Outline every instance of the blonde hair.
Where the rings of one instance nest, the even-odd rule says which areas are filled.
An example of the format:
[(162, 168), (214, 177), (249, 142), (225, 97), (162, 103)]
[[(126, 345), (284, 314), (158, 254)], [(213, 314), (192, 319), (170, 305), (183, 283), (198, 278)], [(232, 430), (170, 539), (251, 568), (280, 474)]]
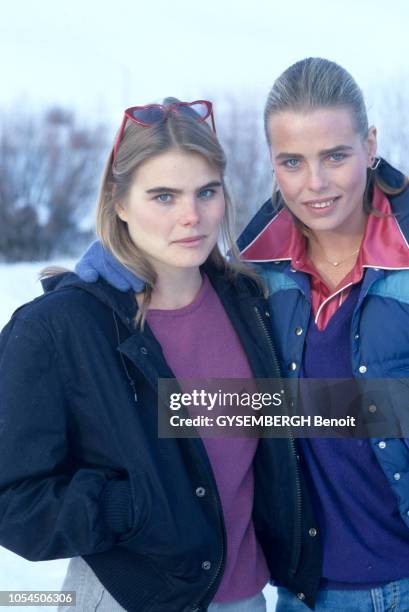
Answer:
[[(224, 181), (226, 158), (223, 150), (214, 132), (206, 123), (200, 123), (187, 114), (170, 112), (165, 120), (148, 127), (141, 126), (131, 121), (127, 122), (114, 164), (112, 150), (106, 163), (102, 178), (98, 200), (96, 222), (96, 232), (104, 247), (109, 251), (127, 268), (137, 276), (145, 281), (145, 288), (142, 301), (134, 323), (143, 325), (156, 281), (156, 273), (143, 253), (131, 240), (126, 223), (120, 219), (117, 213), (117, 205), (124, 201), (130, 191), (136, 171), (141, 164), (147, 160), (173, 149), (200, 154), (215, 168), (220, 172), (226, 205), (221, 227), (222, 238), (231, 258), (228, 263), (216, 243), (207, 260), (228, 274), (232, 280), (240, 273), (251, 278), (262, 288), (261, 280), (252, 267), (239, 260), (239, 254), (233, 238), (232, 229), (232, 202)], [(178, 101), (173, 98), (166, 98), (162, 104), (168, 105)]]
[[(368, 135), (368, 118), (364, 98), (361, 90), (353, 78), (344, 68), (332, 61), (321, 58), (306, 58), (295, 63), (285, 70), (275, 81), (268, 95), (264, 111), (264, 124), (267, 141), (269, 141), (268, 126), (268, 121), (271, 115), (286, 111), (306, 112), (322, 108), (346, 108), (350, 110), (354, 121), (356, 131), (364, 141)], [(407, 176), (403, 182), (403, 186), (397, 189), (386, 184), (375, 170), (369, 169), (363, 199), (364, 212), (376, 214), (372, 206), (373, 189), (375, 184), (387, 195), (396, 195), (405, 189), (408, 183)], [(273, 195), (273, 205), (278, 206), (277, 184), (274, 180)]]

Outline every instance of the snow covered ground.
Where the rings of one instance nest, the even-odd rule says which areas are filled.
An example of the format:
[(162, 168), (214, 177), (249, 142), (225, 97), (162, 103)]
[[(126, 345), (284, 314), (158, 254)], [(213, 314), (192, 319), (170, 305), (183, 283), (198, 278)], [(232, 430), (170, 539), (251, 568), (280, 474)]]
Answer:
[(72, 270), (75, 264), (75, 260), (69, 260), (64, 259), (53, 262), (44, 262), (9, 264), (0, 264), (0, 328), (2, 328), (8, 320), (15, 309), (24, 303), (43, 293), (40, 281), (37, 280), (40, 271), (47, 266), (54, 265), (64, 267)]
[[(31, 563), (0, 546), (0, 591), (27, 590), (59, 590), (63, 581), (68, 560), (62, 560)], [(0, 264), (0, 329), (5, 325), (16, 308), (42, 293), (41, 283), (37, 280), (39, 271), (51, 262), (37, 263)], [(268, 587), (265, 591), (268, 603), (268, 612), (273, 612), (276, 600), (275, 589)], [(50, 606), (45, 607), (41, 606), (33, 607), (24, 605), (24, 612), (35, 612), (41, 609), (48, 611), (57, 610)], [(70, 260), (53, 261), (53, 265), (58, 265), (70, 269), (74, 268), (74, 261)], [(16, 607), (2, 607), (2, 609), (16, 610)]]

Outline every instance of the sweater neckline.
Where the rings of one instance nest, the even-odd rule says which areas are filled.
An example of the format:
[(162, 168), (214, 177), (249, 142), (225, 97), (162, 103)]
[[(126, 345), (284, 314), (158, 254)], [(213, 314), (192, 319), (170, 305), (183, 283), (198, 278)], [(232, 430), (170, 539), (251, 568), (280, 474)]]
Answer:
[(162, 317), (178, 317), (187, 315), (192, 313), (198, 309), (208, 295), (211, 288), (210, 282), (206, 274), (204, 274), (201, 286), (193, 301), (185, 306), (175, 309), (149, 309), (147, 313), (147, 319)]

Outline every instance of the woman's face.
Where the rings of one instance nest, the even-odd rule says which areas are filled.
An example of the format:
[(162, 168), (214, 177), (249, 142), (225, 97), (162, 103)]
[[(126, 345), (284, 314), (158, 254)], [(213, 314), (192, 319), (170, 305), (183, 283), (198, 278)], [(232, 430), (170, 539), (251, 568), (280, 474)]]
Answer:
[(376, 129), (371, 127), (365, 141), (356, 131), (351, 109), (340, 107), (338, 108), (323, 108), (306, 112), (287, 111), (271, 115), (268, 122), (268, 129), (272, 162), (279, 188), (288, 207), (295, 216), (315, 233), (321, 231), (352, 232), (361, 228), (365, 215), (363, 209), (363, 198), (367, 177), (367, 168), (372, 164), (376, 151)]
[(181, 268), (195, 268), (204, 263), (217, 241), (221, 222), (224, 215), (225, 205), (224, 193), (220, 173), (200, 154), (173, 149), (143, 162), (137, 169), (129, 195), (124, 203), (117, 206), (117, 214), (128, 226), (130, 236), (135, 245), (139, 247), (158, 274)]

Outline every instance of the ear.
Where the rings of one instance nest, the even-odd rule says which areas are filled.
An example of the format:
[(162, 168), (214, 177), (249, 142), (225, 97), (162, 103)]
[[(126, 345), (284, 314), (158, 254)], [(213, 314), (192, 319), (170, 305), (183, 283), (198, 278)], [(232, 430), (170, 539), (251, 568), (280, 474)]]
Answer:
[(128, 217), (126, 208), (120, 201), (115, 207), (116, 213), (117, 215), (122, 221), (127, 222)]
[(367, 143), (368, 157), (368, 167), (372, 166), (376, 156), (377, 148), (377, 130), (375, 126), (371, 126), (368, 131)]

